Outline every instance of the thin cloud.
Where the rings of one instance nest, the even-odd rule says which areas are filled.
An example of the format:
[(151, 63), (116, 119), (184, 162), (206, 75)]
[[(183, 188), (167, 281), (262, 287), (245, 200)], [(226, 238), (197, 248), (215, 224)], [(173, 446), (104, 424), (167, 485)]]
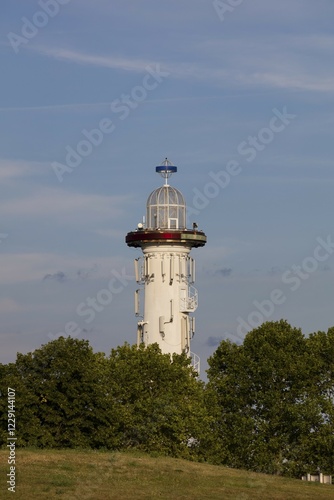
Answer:
[(212, 347), (216, 347), (224, 340), (223, 337), (219, 337), (211, 336), (205, 342), (207, 346)]
[[(107, 108), (109, 110), (112, 99), (108, 102), (82, 103), (63, 103), (37, 106), (7, 107), (0, 107), (0, 112), (14, 112), (47, 111), (45, 112), (54, 111), (71, 111), (94, 110)], [(231, 93), (230, 95), (217, 95), (195, 96), (194, 97), (190, 96), (170, 97), (154, 99), (150, 99), (145, 103), (150, 104), (162, 103), (193, 102), (212, 100), (221, 100), (235, 97), (235, 94)]]
[(76, 273), (76, 277), (84, 280), (89, 278), (94, 275), (98, 272), (98, 266), (95, 264), (92, 268), (86, 269), (79, 269)]
[(0, 299), (0, 312), (4, 314), (7, 313), (19, 312), (25, 309), (23, 307), (14, 300), (10, 298), (2, 298), (4, 299)]
[(229, 277), (232, 273), (232, 269), (230, 268), (223, 268), (218, 270), (214, 273), (217, 275), (219, 275), (225, 277)]
[(228, 77), (228, 72), (218, 68), (205, 68), (200, 65), (188, 62), (178, 63), (163, 61), (158, 61), (150, 59), (145, 60), (136, 58), (123, 58), (111, 56), (101, 56), (72, 50), (58, 49), (47, 47), (34, 47), (33, 50), (43, 55), (60, 60), (90, 66), (94, 66), (118, 70), (133, 71), (131, 72), (141, 73), (145, 72), (147, 66), (154, 68), (157, 63), (161, 66), (162, 70), (170, 72), (170, 77), (186, 79), (191, 79), (195, 78), (201, 80), (213, 79), (220, 82), (224, 79)]
[[(321, 65), (324, 49), (333, 52), (334, 48), (334, 37), (318, 37), (314, 35), (307, 36), (303, 35), (298, 36), (279, 35), (271, 37), (270, 41), (260, 36), (246, 42), (243, 37), (207, 40), (197, 46), (197, 50), (208, 63), (217, 67), (225, 66), (228, 70), (228, 79), (240, 85), (312, 91), (334, 91), (334, 75), (331, 65)], [(305, 58), (300, 58), (300, 51), (309, 48)], [(318, 59), (319, 65), (316, 72), (314, 66), (314, 58), (319, 55)]]
[[(298, 90), (328, 92), (334, 91), (334, 76), (330, 67), (326, 66), (322, 71), (314, 72), (313, 66), (308, 65), (307, 59), (301, 66), (298, 51), (302, 42), (306, 37), (292, 37), (287, 40), (283, 40), (278, 37), (270, 44), (264, 44), (261, 39), (255, 40), (251, 46), (239, 37), (238, 40), (232, 39), (222, 41), (215, 39), (204, 42), (200, 49), (204, 61), (195, 63), (188, 61), (180, 63), (169, 61), (158, 61), (162, 69), (170, 73), (169, 78), (204, 81), (213, 85), (225, 88), (236, 84), (242, 87), (253, 87), (282, 88)], [(45, 47), (35, 47), (31, 49), (43, 55), (57, 59), (78, 64), (139, 73), (143, 73), (148, 65), (154, 67), (156, 60), (121, 57), (106, 55), (102, 56), (68, 49)], [(332, 41), (329, 37), (314, 43), (313, 48), (319, 51), (324, 44), (330, 50)], [(308, 43), (312, 45), (312, 36)], [(242, 50), (236, 50), (239, 45)], [(233, 50), (229, 48), (233, 46)]]
[(150, 60), (145, 60), (137, 58), (131, 58), (108, 56), (103, 56), (85, 53), (77, 51), (59, 48), (43, 47), (35, 47), (32, 49), (42, 54), (56, 59), (84, 65), (115, 69), (136, 72), (140, 73), (144, 71), (146, 66), (154, 63)]
[(90, 277), (96, 279), (102, 278), (107, 280), (112, 268), (120, 271), (129, 264), (128, 260), (120, 257), (81, 257), (77, 255), (61, 255), (54, 253), (31, 252), (13, 254), (7, 253), (1, 255), (0, 279), (1, 285), (29, 282), (41, 282), (46, 275), (53, 276), (57, 275), (59, 269), (62, 269), (61, 273), (70, 278), (79, 280), (78, 269), (83, 270), (92, 270)]
[(91, 109), (95, 110), (99, 108), (104, 108), (110, 106), (110, 102), (98, 102), (94, 103), (69, 103), (61, 104), (45, 105), (37, 106), (15, 107), (0, 107), (0, 112), (16, 112), (28, 111), (26, 112), (33, 111), (69, 111), (87, 109)]
[(51, 274), (47, 274), (43, 277), (43, 281), (48, 280), (52, 280), (62, 283), (67, 280), (67, 277), (65, 273), (61, 271), (56, 272), (58, 273)]
[(47, 164), (37, 162), (33, 162), (22, 160), (0, 159), (0, 181), (3, 181), (11, 179), (16, 178), (26, 177), (34, 175), (38, 175), (46, 173), (49, 168)]
[(55, 281), (61, 283), (63, 283), (70, 280), (74, 280), (78, 279), (82, 280), (86, 280), (92, 277), (96, 277), (98, 271), (98, 267), (96, 264), (90, 268), (85, 268), (79, 269), (73, 273), (59, 271), (53, 274), (49, 273), (43, 277), (42, 281)]
[(253, 84), (263, 84), (280, 88), (289, 88), (309, 91), (330, 92), (334, 91), (334, 77), (326, 78), (317, 78), (310, 74), (302, 73), (298, 75), (284, 75), (277, 73), (257, 73), (252, 75)]
[(77, 214), (82, 219), (88, 220), (106, 218), (110, 219), (120, 216), (123, 212), (122, 208), (128, 199), (128, 196), (108, 196), (89, 194), (76, 193), (59, 189), (52, 189), (44, 187), (33, 191), (30, 196), (18, 199), (13, 199), (0, 203), (0, 210), (3, 215), (12, 216), (30, 217), (33, 216), (42, 218), (48, 216), (55, 216), (65, 222)]

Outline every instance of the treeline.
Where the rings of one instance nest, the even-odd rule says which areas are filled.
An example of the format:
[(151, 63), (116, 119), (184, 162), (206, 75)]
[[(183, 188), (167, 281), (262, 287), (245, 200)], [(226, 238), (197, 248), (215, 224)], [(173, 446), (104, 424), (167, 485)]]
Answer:
[(0, 366), (0, 416), (1, 420), (0, 447), (7, 444), (7, 388), (14, 388), (16, 393), (16, 433), (18, 447), (36, 446), (48, 448), (81, 447), (125, 450), (135, 449), (269, 473), (299, 477), (305, 473), (320, 470), (326, 473), (334, 473), (334, 328), (305, 337), (300, 330), (282, 320), (278, 322), (267, 322), (247, 335), (241, 346), (224, 339), (209, 360), (208, 380), (206, 384), (198, 379), (185, 355), (162, 355), (157, 345), (136, 347), (126, 344), (112, 350), (109, 357), (102, 353), (94, 353), (88, 341), (61, 337), (28, 354), (19, 354), (15, 363)]

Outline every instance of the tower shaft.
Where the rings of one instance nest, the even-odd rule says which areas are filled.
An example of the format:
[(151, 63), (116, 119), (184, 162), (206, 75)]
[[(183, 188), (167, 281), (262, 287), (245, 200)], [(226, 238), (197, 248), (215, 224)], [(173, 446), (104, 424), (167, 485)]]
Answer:
[(178, 245), (150, 245), (143, 247), (143, 256), (141, 269), (142, 275), (141, 280), (144, 284), (144, 293), (145, 297), (143, 321), (138, 324), (138, 343), (143, 342), (147, 345), (157, 342), (160, 346), (163, 353), (174, 353), (190, 352), (190, 341), (194, 334), (195, 328), (194, 318), (189, 315), (196, 310), (198, 301), (197, 291), (193, 285), (195, 272), (195, 261), (189, 256), (190, 247)]

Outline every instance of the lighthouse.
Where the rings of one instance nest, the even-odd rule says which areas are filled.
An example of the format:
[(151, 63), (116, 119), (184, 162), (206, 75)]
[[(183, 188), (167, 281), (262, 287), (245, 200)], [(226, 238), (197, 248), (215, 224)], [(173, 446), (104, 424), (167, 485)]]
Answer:
[(138, 225), (136, 230), (129, 232), (126, 236), (126, 242), (129, 247), (141, 248), (143, 255), (135, 260), (135, 271), (136, 281), (140, 285), (135, 294), (135, 313), (138, 318), (137, 335), (137, 343), (151, 344), (157, 342), (163, 354), (184, 353), (192, 357), (194, 368), (199, 372), (199, 357), (191, 352), (191, 341), (195, 332), (195, 318), (193, 314), (198, 305), (198, 292), (194, 286), (195, 278), (195, 262), (190, 253), (192, 248), (204, 247), (207, 240), (205, 233), (197, 229), (197, 224), (193, 222), (191, 230), (186, 228), (186, 204), (183, 196), (180, 191), (169, 184), (170, 176), (177, 172), (177, 168), (166, 158), (161, 165), (157, 166), (156, 170), (164, 179), (163, 185), (152, 192), (148, 198), (146, 208), (146, 216)]

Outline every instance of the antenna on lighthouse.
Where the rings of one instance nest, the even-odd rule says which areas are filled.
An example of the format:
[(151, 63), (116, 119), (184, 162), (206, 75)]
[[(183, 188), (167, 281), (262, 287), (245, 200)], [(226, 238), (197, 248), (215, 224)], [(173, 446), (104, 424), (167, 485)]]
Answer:
[(160, 174), (165, 180), (165, 184), (167, 187), (168, 183), (167, 180), (172, 174), (177, 172), (177, 167), (172, 164), (166, 157), (165, 159), (162, 163), (162, 164), (156, 167), (156, 172)]

